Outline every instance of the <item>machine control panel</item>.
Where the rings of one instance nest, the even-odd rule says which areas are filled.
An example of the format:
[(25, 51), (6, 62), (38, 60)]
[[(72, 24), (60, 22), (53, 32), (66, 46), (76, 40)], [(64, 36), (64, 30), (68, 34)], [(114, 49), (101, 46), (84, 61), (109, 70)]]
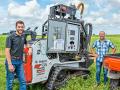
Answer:
[(77, 51), (78, 50), (79, 38), (79, 33), (78, 29), (79, 31), (79, 26), (70, 24), (68, 24), (67, 31), (66, 45), (66, 51)]
[(79, 52), (80, 41), (79, 38), (80, 28), (79, 24), (67, 23), (69, 22), (62, 21), (64, 22), (60, 21), (62, 22), (59, 21), (49, 20), (49, 25), (47, 26), (49, 26), (48, 30), (49, 28), (48, 37), (49, 37), (48, 40), (48, 48), (47, 46), (48, 53), (53, 53), (57, 52), (64, 53), (68, 52), (66, 53), (73, 52)]

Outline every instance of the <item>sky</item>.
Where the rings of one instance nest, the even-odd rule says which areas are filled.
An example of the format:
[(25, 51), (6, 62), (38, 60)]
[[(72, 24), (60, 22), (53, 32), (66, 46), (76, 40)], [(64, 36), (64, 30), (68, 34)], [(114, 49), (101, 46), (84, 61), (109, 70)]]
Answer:
[(54, 5), (59, 4), (63, 4), (68, 5), (73, 4), (77, 4), (81, 2), (83, 2), (85, 5), (85, 9), (83, 15), (83, 19), (85, 22), (86, 23), (92, 23), (93, 25), (93, 34), (98, 34), (100, 30), (101, 31), (105, 31), (108, 34), (120, 34), (120, 0), (0, 0), (0, 34), (3, 33), (9, 32), (11, 30), (15, 30), (15, 22), (18, 20), (23, 20), (25, 23), (26, 28), (29, 27), (30, 27), (33, 29), (37, 26), (39, 27), (37, 31), (38, 34), (41, 34), (41, 28), (43, 23), (47, 20), (49, 12), (49, 8)]

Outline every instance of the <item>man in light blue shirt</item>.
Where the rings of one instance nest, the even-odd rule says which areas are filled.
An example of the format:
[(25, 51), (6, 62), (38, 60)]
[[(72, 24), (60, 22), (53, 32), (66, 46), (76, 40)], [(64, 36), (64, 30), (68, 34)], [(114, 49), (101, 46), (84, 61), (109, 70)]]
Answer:
[[(108, 53), (110, 48), (112, 48), (112, 53), (114, 54), (116, 50), (114, 45), (111, 41), (106, 39), (105, 36), (105, 32), (104, 31), (100, 31), (99, 34), (99, 40), (97, 40), (93, 43), (92, 48), (92, 52), (95, 57), (96, 55), (96, 77), (97, 85), (101, 84), (100, 83), (100, 75), (103, 62), (104, 56)], [(105, 85), (108, 79), (107, 76), (107, 72), (108, 70), (107, 69), (103, 67), (104, 77), (104, 83)]]

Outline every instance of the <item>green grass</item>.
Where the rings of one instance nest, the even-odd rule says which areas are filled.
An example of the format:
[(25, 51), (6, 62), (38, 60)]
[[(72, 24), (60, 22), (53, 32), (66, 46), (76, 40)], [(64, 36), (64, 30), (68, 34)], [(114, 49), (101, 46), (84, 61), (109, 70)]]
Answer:
[[(68, 81), (68, 84), (64, 87), (59, 90), (109, 90), (109, 82), (107, 86), (104, 86), (103, 83), (103, 73), (101, 73), (101, 83), (99, 87), (96, 87), (95, 74), (95, 63), (89, 68), (91, 72), (91, 73), (88, 78), (88, 79), (85, 80), (81, 77), (74, 77)], [(5, 59), (5, 55), (4, 53), (5, 45), (5, 37), (7, 36), (0, 36), (0, 52), (2, 52), (0, 55), (0, 90), (5, 90), (6, 85), (5, 82), (6, 84), (5, 67), (4, 63)], [(120, 35), (108, 35), (106, 38), (111, 40), (115, 45), (117, 48), (117, 52), (120, 52), (120, 44), (119, 46), (120, 42), (120, 38), (119, 40)], [(40, 84), (35, 84), (37, 85), (33, 85), (33, 89), (31, 87), (31, 90), (38, 90), (42, 90), (42, 89), (44, 86)], [(15, 81), (14, 86), (14, 90), (18, 90), (18, 85), (19, 87), (18, 81)], [(92, 44), (97, 38), (98, 40), (98, 36), (93, 36), (91, 42)]]
[(91, 72), (91, 73), (88, 77), (88, 79), (84, 79), (81, 77), (74, 77), (68, 81), (68, 84), (63, 88), (59, 90), (109, 90), (109, 83), (105, 86), (104, 87), (103, 80), (103, 75), (102, 77), (103, 71), (101, 74), (101, 82), (100, 86), (96, 87), (95, 74), (95, 64), (92, 64), (90, 68), (89, 68)]

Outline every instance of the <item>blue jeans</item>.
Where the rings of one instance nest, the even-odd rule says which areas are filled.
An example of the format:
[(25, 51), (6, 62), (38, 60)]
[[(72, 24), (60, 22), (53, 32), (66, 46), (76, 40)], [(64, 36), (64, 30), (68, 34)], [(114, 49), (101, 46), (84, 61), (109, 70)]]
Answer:
[(16, 63), (12, 63), (15, 69), (15, 71), (14, 72), (10, 72), (8, 68), (8, 64), (6, 62), (6, 81), (7, 79), (6, 84), (6, 90), (12, 90), (12, 89), (14, 78), (15, 72), (17, 76), (20, 84), (20, 89), (18, 90), (26, 90), (26, 83), (24, 74), (23, 63), (21, 63), (22, 59), (21, 61), (19, 60), (15, 60), (17, 61), (13, 61)]
[[(97, 83), (100, 83), (100, 75), (102, 67), (102, 65), (103, 63), (99, 61), (96, 61), (96, 79)], [(103, 67), (104, 80), (104, 84), (106, 84), (108, 80), (107, 73), (108, 71), (109, 70)]]

